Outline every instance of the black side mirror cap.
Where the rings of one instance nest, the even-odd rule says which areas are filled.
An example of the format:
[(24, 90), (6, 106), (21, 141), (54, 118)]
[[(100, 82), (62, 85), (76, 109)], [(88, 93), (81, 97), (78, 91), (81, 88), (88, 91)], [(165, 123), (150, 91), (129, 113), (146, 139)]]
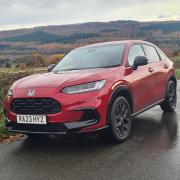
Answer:
[(57, 64), (52, 64), (48, 66), (48, 72), (51, 72), (54, 68), (56, 65)]
[(148, 59), (144, 56), (137, 56), (134, 61), (133, 68), (135, 70), (139, 67), (137, 66), (141, 66), (149, 64), (148, 63)]

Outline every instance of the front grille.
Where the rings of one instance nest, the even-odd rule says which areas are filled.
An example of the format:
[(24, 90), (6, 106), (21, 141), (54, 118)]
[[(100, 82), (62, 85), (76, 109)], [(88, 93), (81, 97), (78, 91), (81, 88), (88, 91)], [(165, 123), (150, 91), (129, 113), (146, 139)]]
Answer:
[(45, 114), (53, 114), (57, 113), (61, 111), (61, 106), (59, 102), (51, 98), (17, 98), (12, 101), (10, 107), (11, 111), (17, 114), (30, 114), (34, 115)]

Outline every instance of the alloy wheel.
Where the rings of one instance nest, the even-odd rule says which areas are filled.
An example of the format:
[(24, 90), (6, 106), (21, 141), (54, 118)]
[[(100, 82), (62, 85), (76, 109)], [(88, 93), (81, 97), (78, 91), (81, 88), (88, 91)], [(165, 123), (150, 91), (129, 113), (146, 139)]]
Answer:
[(122, 140), (124, 140), (129, 135), (131, 128), (131, 110), (127, 101), (124, 97), (120, 97), (118, 98), (117, 98), (113, 105), (111, 113), (112, 123), (112, 125), (113, 131), (116, 137)]

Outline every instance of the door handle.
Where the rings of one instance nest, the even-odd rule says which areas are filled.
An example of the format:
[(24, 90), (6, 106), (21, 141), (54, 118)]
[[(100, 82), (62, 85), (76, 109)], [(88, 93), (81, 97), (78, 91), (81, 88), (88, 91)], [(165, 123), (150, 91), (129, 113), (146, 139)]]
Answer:
[(169, 65), (165, 64), (164, 67), (166, 69), (170, 68), (169, 67)]
[(154, 70), (153, 68), (149, 67), (148, 71), (151, 72), (155, 71)]

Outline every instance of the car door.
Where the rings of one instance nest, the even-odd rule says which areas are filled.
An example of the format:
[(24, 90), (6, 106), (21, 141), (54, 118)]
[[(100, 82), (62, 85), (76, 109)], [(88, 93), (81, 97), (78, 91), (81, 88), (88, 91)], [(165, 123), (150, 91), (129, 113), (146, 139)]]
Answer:
[(159, 100), (161, 100), (165, 98), (166, 88), (167, 90), (167, 84), (168, 72), (170, 68), (170, 64), (168, 60), (168, 58), (160, 49), (156, 47), (156, 49), (159, 55), (160, 59), (157, 63), (157, 67), (156, 65), (157, 71), (157, 86), (158, 92), (157, 90), (157, 95), (159, 98)]
[[(133, 98), (134, 106), (134, 113), (139, 111), (149, 106), (155, 102), (155, 101), (154, 97), (156, 84), (155, 75), (154, 71), (152, 69), (151, 64), (147, 64), (149, 65), (140, 66), (136, 69), (138, 70), (133, 70), (132, 75), (131, 73), (132, 79), (131, 85)], [(130, 47), (128, 55), (128, 65), (132, 67), (136, 56), (145, 56), (144, 50), (140, 44), (135, 44)]]
[(165, 71), (166, 71), (165, 67), (165, 63), (161, 60), (160, 56), (157, 51), (157, 50), (154, 46), (147, 44), (142, 44), (143, 48), (145, 52), (146, 56), (148, 59), (149, 66), (153, 72), (154, 76), (153, 77), (154, 81), (156, 81), (156, 86), (153, 88), (155, 88), (154, 95), (153, 100), (154, 98), (154, 102), (157, 102), (163, 99), (165, 95), (166, 84), (165, 81), (166, 75)]

